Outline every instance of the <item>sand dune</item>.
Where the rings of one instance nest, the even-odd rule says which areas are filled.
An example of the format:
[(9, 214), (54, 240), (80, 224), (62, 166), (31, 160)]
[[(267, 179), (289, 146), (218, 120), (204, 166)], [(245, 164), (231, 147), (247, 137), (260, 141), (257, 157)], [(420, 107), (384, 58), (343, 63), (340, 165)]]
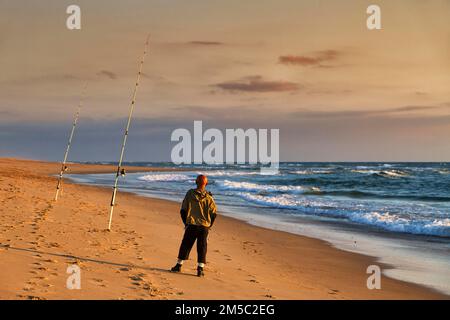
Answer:
[[(208, 261), (205, 278), (195, 277), (195, 250), (184, 267), (182, 274), (169, 273), (168, 269), (174, 264), (183, 229), (178, 213), (179, 205), (172, 202), (146, 198), (119, 192), (112, 232), (106, 232), (109, 210), (110, 190), (65, 182), (59, 202), (52, 201), (57, 180), (50, 175), (58, 173), (59, 164), (53, 163), (0, 158), (0, 298), (5, 299), (420, 299), (432, 299), (449, 298), (429, 289), (383, 277), (381, 290), (368, 290), (366, 286), (366, 267), (376, 262), (370, 257), (344, 252), (333, 248), (322, 241), (256, 227), (221, 215), (210, 235)], [(81, 269), (81, 290), (70, 290), (66, 288), (67, 267), (75, 264)], [(95, 165), (68, 165), (72, 173), (115, 172), (115, 167)], [(151, 168), (126, 168), (130, 171), (151, 171)]]

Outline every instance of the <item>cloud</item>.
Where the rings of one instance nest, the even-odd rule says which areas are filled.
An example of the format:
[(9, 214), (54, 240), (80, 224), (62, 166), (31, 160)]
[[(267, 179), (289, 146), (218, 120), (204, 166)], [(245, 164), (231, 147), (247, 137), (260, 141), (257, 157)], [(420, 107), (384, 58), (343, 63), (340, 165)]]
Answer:
[(117, 75), (111, 71), (106, 70), (102, 70), (97, 73), (98, 76), (104, 76), (110, 79), (117, 79)]
[(340, 54), (337, 50), (325, 50), (323, 51), (318, 51), (313, 54), (309, 56), (299, 55), (285, 55), (279, 57), (279, 63), (286, 65), (309, 66), (315, 66), (325, 68), (329, 68), (333, 66), (328, 65), (324, 65), (321, 63), (332, 61), (337, 59)]
[(286, 56), (280, 56), (278, 61), (282, 64), (302, 65), (314, 65), (319, 63), (321, 61), (317, 58), (302, 56), (298, 56), (288, 55)]
[(186, 44), (194, 45), (205, 46), (217, 46), (224, 45), (224, 43), (216, 41), (191, 41)]
[(260, 76), (253, 76), (247, 77), (234, 81), (230, 81), (212, 85), (223, 90), (233, 92), (261, 92), (259, 93), (268, 92), (283, 92), (296, 91), (300, 89), (300, 87), (297, 83), (285, 81), (269, 81), (265, 80)]
[(354, 110), (332, 111), (314, 111), (306, 110), (295, 112), (295, 115), (302, 117), (321, 119), (330, 118), (362, 118), (374, 116), (396, 116), (403, 115), (420, 111), (423, 111), (446, 108), (446, 104), (440, 104), (442, 105), (428, 106), (403, 106), (395, 108), (379, 110)]
[(401, 112), (418, 111), (427, 110), (439, 108), (438, 106), (404, 106), (402, 107), (401, 107), (390, 110), (392, 112)]

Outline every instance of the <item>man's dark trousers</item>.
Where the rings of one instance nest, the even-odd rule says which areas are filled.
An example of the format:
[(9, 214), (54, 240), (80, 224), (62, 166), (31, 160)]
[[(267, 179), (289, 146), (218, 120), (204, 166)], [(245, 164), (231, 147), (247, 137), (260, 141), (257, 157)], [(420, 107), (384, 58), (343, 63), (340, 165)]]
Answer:
[(179, 250), (178, 259), (183, 260), (187, 260), (190, 252), (192, 248), (195, 241), (197, 241), (197, 245), (198, 263), (206, 263), (207, 244), (207, 240), (209, 228), (204, 226), (192, 225), (187, 225), (181, 245)]

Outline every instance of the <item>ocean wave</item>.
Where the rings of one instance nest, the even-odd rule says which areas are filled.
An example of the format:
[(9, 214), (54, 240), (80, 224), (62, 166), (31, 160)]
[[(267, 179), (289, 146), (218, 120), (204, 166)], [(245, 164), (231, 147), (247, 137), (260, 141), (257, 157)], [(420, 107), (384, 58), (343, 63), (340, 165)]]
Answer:
[(256, 194), (247, 192), (243, 192), (238, 194), (243, 198), (251, 202), (258, 204), (276, 208), (289, 209), (312, 208), (329, 207), (330, 203), (319, 200), (311, 200), (295, 198), (294, 196), (286, 194), (271, 196)]
[(364, 174), (368, 174), (381, 177), (390, 178), (405, 177), (410, 175), (408, 172), (400, 170), (393, 170), (395, 169), (389, 170), (379, 170), (364, 168), (356, 168), (358, 169), (354, 169), (350, 170), (350, 172)]
[(450, 197), (435, 195), (406, 195), (394, 194), (385, 192), (381, 193), (365, 191), (353, 189), (331, 190), (321, 189), (320, 187), (299, 185), (286, 185), (263, 184), (239, 181), (224, 180), (222, 181), (218, 180), (213, 183), (221, 190), (241, 192), (266, 193), (271, 192), (276, 193), (297, 194), (321, 196), (343, 197), (355, 199), (384, 199), (405, 200), (424, 201), (445, 202), (450, 201)]
[(384, 170), (374, 174), (376, 175), (384, 177), (393, 178), (404, 177), (409, 176), (409, 173), (405, 171), (397, 170)]
[[(374, 166), (366, 166), (359, 165), (355, 167), (356, 169), (361, 170), (367, 169), (374, 168), (375, 167)], [(376, 167), (377, 167), (379, 166), (375, 166)]]
[(412, 220), (406, 219), (394, 214), (375, 212), (369, 212), (367, 213), (349, 215), (350, 220), (352, 221), (376, 226), (389, 231), (422, 235), (430, 235), (450, 237), (450, 219), (434, 220), (425, 219), (417, 220), (419, 219)]
[(352, 170), (349, 170), (354, 173), (369, 174), (378, 174), (382, 171), (377, 170), (363, 169), (356, 169)]
[[(311, 192), (310, 194), (320, 195), (325, 196), (327, 195), (332, 196), (340, 196), (352, 198), (379, 199), (385, 199), (406, 200), (425, 201), (446, 202), (450, 201), (450, 197), (446, 196), (434, 195), (419, 195), (415, 194), (405, 195), (389, 193), (385, 192), (381, 193), (371, 192), (356, 190), (321, 190)], [(309, 194), (307, 191), (305, 194)]]
[(185, 174), (150, 174), (136, 178), (139, 180), (147, 181), (152, 182), (156, 182), (156, 181), (160, 182), (164, 181), (164, 182), (185, 181), (191, 180), (194, 179), (193, 177)]
[(239, 191), (254, 192), (274, 192), (297, 193), (304, 193), (305, 191), (320, 192), (320, 189), (316, 187), (291, 186), (281, 185), (265, 185), (247, 182), (241, 182), (226, 180), (222, 181), (217, 181), (216, 184), (220, 189), (225, 190)]
[(261, 205), (276, 208), (298, 210), (305, 214), (310, 214), (327, 217), (336, 218), (343, 218), (356, 223), (380, 228), (388, 231), (421, 235), (432, 235), (437, 236), (450, 237), (450, 219), (446, 218), (440, 219), (434, 219), (430, 217), (429, 219), (415, 217), (410, 220), (399, 215), (388, 212), (383, 212), (368, 210), (361, 205), (350, 208), (342, 207), (339, 203), (331, 201), (326, 201), (319, 199), (299, 199), (292, 195), (284, 195), (266, 196), (244, 192), (239, 195), (246, 200)]
[[(237, 176), (256, 175), (261, 175), (261, 173), (259, 169), (258, 170), (252, 171), (224, 171), (220, 170), (216, 171), (210, 171), (206, 172), (208, 176), (213, 176), (211, 177), (220, 176)], [(199, 174), (204, 172), (197, 172)]]
[(330, 170), (295, 170), (297, 171), (292, 171), (290, 172), (291, 174), (304, 175), (324, 174), (331, 174), (335, 173), (334, 171)]

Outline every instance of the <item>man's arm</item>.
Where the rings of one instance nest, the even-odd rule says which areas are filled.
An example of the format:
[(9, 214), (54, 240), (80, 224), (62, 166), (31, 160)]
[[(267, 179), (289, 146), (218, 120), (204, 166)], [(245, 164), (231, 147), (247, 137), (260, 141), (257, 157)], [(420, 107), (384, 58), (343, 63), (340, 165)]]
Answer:
[(182, 205), (180, 211), (181, 218), (184, 224), (185, 225), (186, 225), (188, 210), (188, 192), (185, 196), (184, 201), (183, 199)]
[(185, 225), (186, 225), (187, 215), (187, 211), (183, 209), (181, 209), (180, 212), (181, 218), (184, 224)]
[(217, 216), (217, 214), (215, 213), (211, 215), (211, 223), (210, 227), (211, 229)]
[(209, 208), (211, 220), (211, 223), (210, 228), (212, 227), (217, 216), (217, 210), (215, 202), (213, 198), (211, 198), (210, 208)]

